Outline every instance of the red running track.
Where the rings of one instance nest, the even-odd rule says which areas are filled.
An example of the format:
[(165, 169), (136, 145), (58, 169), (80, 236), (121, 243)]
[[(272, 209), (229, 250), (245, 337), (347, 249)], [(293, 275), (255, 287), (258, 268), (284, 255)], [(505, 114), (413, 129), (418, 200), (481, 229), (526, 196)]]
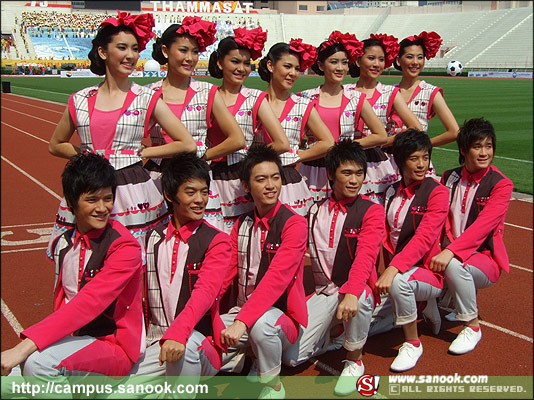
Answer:
[[(65, 109), (65, 105), (38, 100), (12, 94), (2, 94), (1, 135), (1, 177), (2, 181), (1, 198), (2, 246), (1, 263), (1, 294), (2, 300), (1, 347), (2, 351), (14, 346), (19, 340), (15, 331), (38, 322), (52, 311), (54, 265), (45, 257), (45, 249), (61, 194), (60, 175), (67, 160), (52, 157), (48, 152), (48, 142), (56, 125)], [(425, 352), (416, 367), (407, 373), (419, 375), (436, 374), (533, 376), (532, 350), (533, 314), (533, 270), (532, 232), (533, 202), (512, 200), (506, 220), (505, 239), (512, 267), (509, 274), (503, 274), (497, 284), (479, 292), (478, 298), (483, 334), (483, 340), (472, 353), (456, 357), (447, 353), (449, 343), (461, 329), (460, 323), (443, 320), (441, 333), (435, 337), (421, 319), (418, 327)], [(367, 373), (378, 375), (390, 375), (389, 367), (403, 341), (401, 329), (370, 338), (365, 348), (364, 361)], [(295, 368), (283, 368), (282, 375), (329, 375), (339, 373), (345, 353), (342, 349), (319, 356), (316, 364), (309, 362)]]

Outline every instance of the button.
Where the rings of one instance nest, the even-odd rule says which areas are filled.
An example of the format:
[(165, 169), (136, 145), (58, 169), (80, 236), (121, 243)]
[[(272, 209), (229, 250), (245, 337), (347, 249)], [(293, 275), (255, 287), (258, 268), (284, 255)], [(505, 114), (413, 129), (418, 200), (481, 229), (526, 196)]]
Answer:
[(130, 306), (126, 306), (126, 309), (129, 310)]

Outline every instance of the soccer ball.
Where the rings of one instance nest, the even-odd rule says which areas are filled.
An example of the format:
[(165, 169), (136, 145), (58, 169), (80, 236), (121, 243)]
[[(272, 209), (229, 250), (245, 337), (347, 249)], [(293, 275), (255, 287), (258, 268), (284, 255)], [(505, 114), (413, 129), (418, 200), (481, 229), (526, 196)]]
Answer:
[(447, 71), (448, 75), (452, 76), (456, 76), (461, 75), (463, 69), (463, 65), (458, 61), (450, 61), (447, 66)]

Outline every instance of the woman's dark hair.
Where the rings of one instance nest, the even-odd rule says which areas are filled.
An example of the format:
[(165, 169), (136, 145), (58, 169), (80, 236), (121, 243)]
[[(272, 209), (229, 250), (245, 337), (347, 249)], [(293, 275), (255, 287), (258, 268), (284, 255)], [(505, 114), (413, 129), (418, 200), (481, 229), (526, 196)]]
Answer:
[(101, 156), (93, 153), (81, 153), (72, 157), (66, 165), (62, 175), (62, 184), (64, 196), (69, 207), (73, 210), (77, 209), (80, 196), (85, 193), (93, 193), (100, 189), (111, 187), (113, 195), (115, 198), (116, 186), (115, 170), (111, 165), (108, 160)]
[(217, 66), (217, 61), (223, 61), (224, 57), (229, 54), (230, 51), (238, 49), (242, 49), (249, 50), (239, 46), (234, 39), (234, 37), (226, 37), (220, 41), (217, 50), (210, 55), (208, 67), (209, 74), (213, 77), (219, 79), (223, 78), (223, 71)]
[(240, 170), (240, 180), (246, 182), (250, 187), (250, 178), (252, 169), (258, 164), (265, 162), (272, 162), (277, 165), (281, 176), (283, 168), (280, 158), (274, 149), (262, 143), (253, 143), (247, 152), (241, 163)]
[(208, 188), (210, 184), (209, 167), (206, 162), (197, 156), (195, 152), (184, 152), (174, 156), (166, 162), (162, 172), (161, 179), (163, 193), (167, 195), (165, 196), (169, 210), (172, 211), (173, 208), (171, 203), (167, 200), (167, 196), (172, 199), (172, 201), (177, 202), (176, 195), (180, 186), (184, 183), (193, 179), (197, 179), (205, 181)]
[[(370, 39), (363, 40), (363, 51), (365, 54), (365, 50), (369, 47), (380, 46), (384, 52), (384, 55), (387, 56), (387, 53), (381, 41), (376, 39), (368, 38)], [(349, 64), (349, 73), (351, 77), (355, 78), (360, 76), (360, 67), (357, 66), (356, 62)]]
[(261, 59), (258, 65), (258, 72), (260, 77), (263, 81), (270, 82), (271, 77), (271, 73), (267, 67), (267, 63), (269, 60), (274, 64), (279, 60), (286, 54), (294, 54), (300, 60), (299, 53), (294, 51), (290, 49), (289, 44), (281, 42), (272, 46), (266, 56)]
[(310, 68), (317, 74), (323, 76), (324, 72), (320, 69), (318, 63), (320, 62), (324, 63), (327, 58), (336, 53), (342, 51), (347, 53), (345, 48), (341, 43), (336, 43), (327, 47), (323, 46), (328, 42), (324, 42), (317, 48), (317, 52), (318, 56), (315, 62)]
[(463, 153), (467, 153), (471, 147), (476, 141), (483, 140), (487, 138), (491, 138), (493, 150), (495, 153), (496, 147), (496, 136), (494, 128), (490, 122), (483, 118), (475, 118), (464, 121), (464, 124), (460, 127), (457, 139), (457, 143), (459, 151), (459, 163), (464, 165), (465, 159)]
[[(399, 44), (400, 47), (399, 50), (397, 57), (401, 58), (405, 52), (405, 48), (414, 45), (420, 45), (423, 51), (423, 55), (426, 56), (426, 51), (423, 39), (414, 40), (410, 40), (406, 38), (402, 40)], [(393, 64), (394, 68), (400, 71), (402, 71), (401, 67), (400, 66), (397, 62), (397, 58), (395, 57)]]
[(429, 137), (425, 132), (410, 128), (405, 131), (400, 133), (395, 136), (392, 149), (394, 160), (398, 167), (402, 176), (403, 169), (409, 156), (415, 152), (423, 150), (427, 150), (430, 159), (432, 151), (432, 145)]
[(90, 68), (91, 72), (97, 75), (105, 75), (106, 69), (105, 61), (98, 55), (98, 47), (102, 47), (106, 49), (109, 43), (113, 40), (113, 36), (123, 31), (131, 33), (135, 35), (133, 30), (129, 27), (125, 25), (114, 26), (112, 25), (107, 25), (100, 28), (99, 29), (96, 36), (92, 41), (92, 48), (88, 54), (88, 57), (91, 63)]
[(325, 157), (325, 163), (326, 169), (332, 178), (329, 185), (333, 186), (336, 172), (340, 165), (345, 162), (352, 162), (361, 166), (364, 171), (364, 175), (366, 175), (367, 169), (367, 162), (365, 152), (360, 144), (350, 139), (345, 139), (338, 142), (328, 151)]
[(186, 33), (177, 33), (177, 31), (181, 26), (181, 24), (171, 24), (163, 33), (161, 37), (158, 37), (153, 45), (152, 58), (157, 61), (160, 65), (164, 65), (168, 63), (168, 59), (164, 55), (162, 51), (162, 46), (165, 45), (168, 49), (179, 37), (190, 36)]

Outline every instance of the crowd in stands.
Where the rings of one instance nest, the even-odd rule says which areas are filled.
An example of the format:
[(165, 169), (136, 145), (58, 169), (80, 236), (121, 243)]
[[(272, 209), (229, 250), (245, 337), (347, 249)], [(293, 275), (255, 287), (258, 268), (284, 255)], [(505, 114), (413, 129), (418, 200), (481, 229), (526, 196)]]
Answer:
[(93, 37), (98, 27), (102, 21), (110, 16), (106, 14), (70, 14), (54, 12), (22, 12), (21, 30), (31, 36), (37, 36), (41, 37), (45, 35), (49, 37), (65, 34), (68, 38), (69, 33), (74, 37)]

